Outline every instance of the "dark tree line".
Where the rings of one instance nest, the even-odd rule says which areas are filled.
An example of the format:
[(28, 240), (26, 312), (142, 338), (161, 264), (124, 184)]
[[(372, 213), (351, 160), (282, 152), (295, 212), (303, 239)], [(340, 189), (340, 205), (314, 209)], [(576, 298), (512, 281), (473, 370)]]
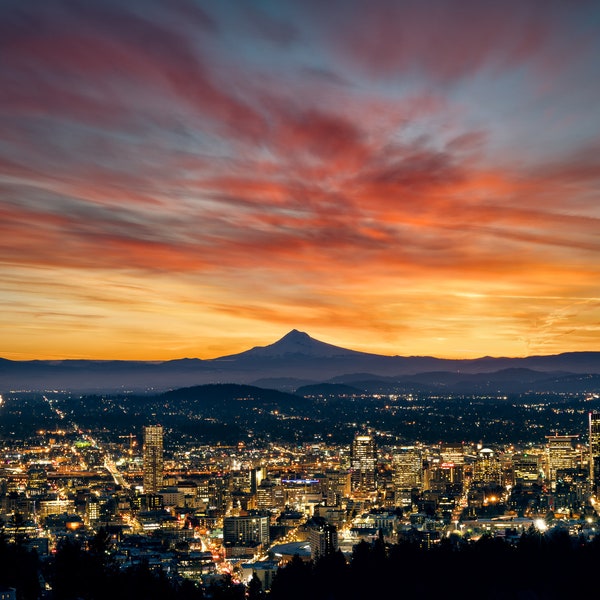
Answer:
[[(101, 530), (84, 548), (79, 541), (63, 540), (51, 558), (41, 562), (35, 551), (29, 551), (22, 543), (9, 541), (0, 534), (0, 586), (16, 587), (18, 600), (159, 600), (342, 600), (432, 598), (475, 600), (555, 600), (585, 596), (600, 560), (600, 536), (588, 541), (570, 536), (567, 531), (559, 530), (544, 534), (532, 529), (523, 533), (515, 545), (497, 537), (484, 536), (475, 541), (450, 536), (429, 548), (415, 539), (386, 545), (381, 536), (372, 543), (361, 542), (356, 545), (349, 561), (339, 550), (309, 562), (295, 556), (290, 563), (278, 569), (270, 591), (266, 593), (255, 576), (246, 587), (229, 580), (203, 587), (188, 580), (176, 581), (161, 570), (155, 571), (144, 563), (121, 570), (113, 559), (107, 534)], [(51, 589), (45, 590), (46, 581)]]
[(229, 581), (204, 588), (189, 580), (178, 580), (168, 577), (164, 570), (154, 570), (145, 562), (121, 570), (114, 560), (109, 538), (105, 530), (101, 529), (84, 547), (81, 541), (67, 538), (60, 541), (54, 555), (43, 562), (34, 551), (29, 551), (21, 542), (8, 542), (5, 536), (0, 536), (0, 586), (16, 587), (18, 600), (143, 600), (243, 600), (243, 589)]
[(585, 597), (596, 565), (600, 564), (600, 537), (586, 543), (583, 539), (573, 539), (565, 530), (544, 535), (531, 530), (523, 534), (516, 545), (509, 543), (498, 537), (484, 536), (476, 541), (463, 541), (459, 538), (447, 538), (430, 548), (423, 548), (416, 542), (403, 542), (386, 546), (380, 538), (372, 544), (363, 541), (356, 545), (350, 561), (346, 561), (340, 551), (307, 563), (296, 557), (285, 567), (280, 568), (274, 580), (269, 600), (363, 600), (429, 598), (473, 600), (557, 600), (566, 598)]
[(39, 578), (40, 568), (40, 564), (37, 553), (29, 551), (21, 542), (9, 542), (3, 532), (0, 528), (0, 586), (12, 587), (17, 589), (19, 593), (19, 597), (24, 600), (35, 600), (39, 596), (41, 589), (41, 583)]

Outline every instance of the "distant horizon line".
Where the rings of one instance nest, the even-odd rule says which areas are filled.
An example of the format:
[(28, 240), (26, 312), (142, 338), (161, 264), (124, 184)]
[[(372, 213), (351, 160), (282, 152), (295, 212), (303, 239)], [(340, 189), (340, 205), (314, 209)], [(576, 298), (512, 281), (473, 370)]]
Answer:
[(513, 360), (533, 358), (542, 358), (572, 354), (592, 354), (600, 352), (600, 350), (568, 350), (546, 354), (541, 354), (513, 355), (515, 356), (486, 354), (472, 357), (457, 357), (437, 356), (433, 354), (385, 354), (353, 349), (320, 340), (303, 331), (293, 328), (273, 342), (263, 345), (256, 345), (241, 351), (208, 358), (202, 358), (195, 356), (181, 356), (176, 358), (156, 359), (128, 358), (93, 358), (88, 356), (53, 358), (7, 358), (0, 352), (0, 360), (19, 363), (32, 362), (65, 362), (69, 361), (106, 362), (149, 363), (159, 364), (187, 360), (195, 360), (205, 362), (217, 361), (226, 358), (238, 356), (254, 349), (267, 348), (276, 344), (291, 334), (296, 333), (308, 336), (313, 341), (330, 346), (334, 346), (343, 350), (380, 357), (393, 358), (417, 359), (421, 358), (452, 362), (478, 361), (487, 359), (496, 360)]

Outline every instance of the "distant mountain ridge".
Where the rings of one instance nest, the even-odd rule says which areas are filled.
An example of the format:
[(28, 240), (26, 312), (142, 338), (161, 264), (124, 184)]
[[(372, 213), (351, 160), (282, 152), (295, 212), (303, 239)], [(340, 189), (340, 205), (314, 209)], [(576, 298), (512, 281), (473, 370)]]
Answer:
[(571, 352), (554, 355), (513, 358), (488, 356), (476, 359), (445, 359), (427, 356), (388, 356), (355, 351), (316, 340), (306, 333), (293, 329), (273, 344), (254, 347), (241, 353), (210, 359), (185, 358), (165, 361), (81, 360), (48, 360), (14, 361), (0, 358), (0, 393), (12, 390), (46, 390), (53, 389), (81, 392), (134, 392), (158, 393), (178, 388), (215, 383), (228, 383), (257, 385), (290, 392), (301, 386), (323, 383), (339, 383), (358, 387), (357, 382), (370, 382), (368, 387), (388, 385), (395, 389), (450, 390), (540, 389), (545, 381), (559, 387), (573, 385), (579, 389), (600, 389), (600, 352)]
[(340, 347), (314, 339), (306, 333), (293, 329), (276, 342), (266, 346), (257, 346), (247, 351), (213, 360), (229, 360), (234, 359), (238, 360), (251, 359), (274, 358), (286, 358), (297, 356), (316, 358), (348, 357), (371, 356), (378, 356), (371, 354), (352, 350)]

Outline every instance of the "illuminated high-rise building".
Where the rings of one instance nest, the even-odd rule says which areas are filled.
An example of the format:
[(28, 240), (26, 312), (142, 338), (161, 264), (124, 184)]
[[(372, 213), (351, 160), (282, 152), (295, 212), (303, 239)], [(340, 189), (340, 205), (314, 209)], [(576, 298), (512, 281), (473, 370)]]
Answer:
[(326, 471), (326, 479), (324, 484), (326, 499), (326, 507), (341, 506), (343, 498), (344, 498), (350, 495), (350, 475), (347, 471), (335, 470), (330, 470)]
[(465, 464), (465, 449), (463, 443), (452, 443), (442, 442), (440, 449), (440, 453), (443, 463), (453, 463), (451, 464), (458, 466)]
[(541, 471), (539, 455), (529, 451), (514, 454), (512, 458), (513, 483), (527, 487), (531, 487), (535, 484), (539, 483)]
[(357, 435), (353, 440), (350, 464), (351, 484), (351, 489), (352, 493), (364, 493), (368, 494), (376, 491), (376, 480), (377, 456), (375, 440), (369, 435)]
[(478, 451), (473, 467), (473, 482), (480, 485), (495, 484), (502, 485), (502, 473), (501, 462), (495, 452), (488, 448), (483, 448)]
[(143, 488), (145, 494), (155, 494), (159, 489), (163, 487), (163, 427), (159, 425), (144, 426), (143, 457)]
[(445, 442), (441, 444), (440, 451), (441, 462), (439, 468), (442, 475), (441, 479), (462, 486), (465, 468), (465, 449), (463, 443), (449, 443)]
[(405, 507), (411, 504), (412, 493), (414, 489), (420, 490), (423, 486), (423, 461), (421, 449), (413, 446), (408, 447), (403, 447), (394, 453), (392, 460), (393, 472), (392, 478), (396, 500), (396, 503)]
[(592, 493), (597, 496), (600, 489), (600, 411), (589, 411), (589, 450), (590, 480)]
[(231, 516), (223, 518), (223, 540), (224, 544), (235, 545), (241, 544), (256, 543), (263, 545), (269, 544), (269, 515), (261, 512), (251, 511), (247, 514), (242, 516)]
[(570, 469), (574, 469), (578, 466), (579, 454), (575, 445), (578, 435), (560, 435), (556, 434), (551, 436), (546, 436), (547, 443), (546, 446), (546, 475), (551, 484), (553, 490), (556, 486), (557, 472), (561, 470)]
[(314, 560), (320, 557), (332, 554), (338, 550), (338, 534), (336, 526), (327, 522), (323, 517), (312, 517), (308, 522), (308, 536), (311, 552), (311, 558)]
[(100, 518), (100, 503), (97, 497), (91, 496), (86, 500), (85, 514), (86, 520), (88, 525), (92, 525), (97, 522)]
[(49, 488), (47, 473), (45, 469), (40, 466), (29, 468), (27, 475), (26, 495), (30, 498), (41, 497), (45, 495)]

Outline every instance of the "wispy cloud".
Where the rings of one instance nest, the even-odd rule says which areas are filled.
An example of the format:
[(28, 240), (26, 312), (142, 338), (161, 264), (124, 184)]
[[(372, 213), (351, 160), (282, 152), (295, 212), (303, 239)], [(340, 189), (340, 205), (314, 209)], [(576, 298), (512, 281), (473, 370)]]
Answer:
[[(596, 298), (599, 273), (598, 53), (597, 6), (589, 2), (460, 2), (373, 2), (368, 7), (354, 2), (251, 4), (233, 1), (215, 4), (193, 1), (23, 3), (6, 1), (0, 9), (0, 261), (11, 274), (11, 293), (4, 298), (5, 357), (57, 353), (49, 347), (58, 343), (64, 356), (96, 353), (77, 331), (102, 331), (103, 355), (110, 355), (110, 343), (130, 357), (136, 348), (124, 339), (133, 332), (146, 340), (147, 358), (206, 354), (199, 339), (215, 351), (251, 339), (268, 341), (294, 326), (347, 345), (392, 353), (470, 355), (593, 348), (599, 309), (592, 301), (571, 312), (572, 298)], [(20, 336), (29, 315), (38, 315), (35, 336)], [(59, 343), (54, 328), (58, 322), (75, 333)], [(136, 292), (122, 294), (126, 280), (134, 281)]]

